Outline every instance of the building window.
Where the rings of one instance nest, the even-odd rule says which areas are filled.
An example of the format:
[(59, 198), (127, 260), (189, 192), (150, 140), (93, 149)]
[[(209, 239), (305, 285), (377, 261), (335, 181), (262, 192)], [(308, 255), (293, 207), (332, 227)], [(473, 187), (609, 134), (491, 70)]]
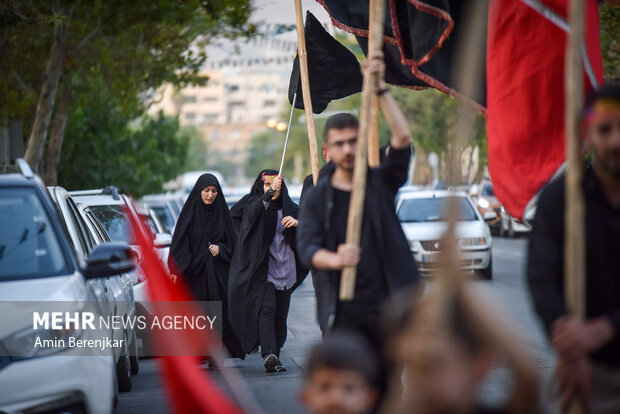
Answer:
[(235, 129), (230, 132), (229, 136), (231, 140), (238, 140), (240, 137), (240, 131)]
[(276, 101), (274, 100), (266, 100), (263, 102), (263, 106), (266, 107), (271, 107), (276, 105)]
[(206, 113), (202, 114), (199, 114), (197, 118), (197, 122), (199, 125), (203, 125), (207, 124), (214, 123), (216, 122), (218, 118), (218, 114)]
[(185, 118), (187, 122), (193, 122), (195, 119), (196, 118), (195, 113), (191, 112), (187, 112), (186, 114), (185, 112)]
[(183, 102), (186, 103), (195, 103), (196, 101), (196, 96), (194, 95), (187, 95), (183, 96)]
[(202, 102), (207, 102), (205, 103), (213, 102), (217, 102), (218, 100), (218, 98), (213, 96), (205, 96), (202, 98)]

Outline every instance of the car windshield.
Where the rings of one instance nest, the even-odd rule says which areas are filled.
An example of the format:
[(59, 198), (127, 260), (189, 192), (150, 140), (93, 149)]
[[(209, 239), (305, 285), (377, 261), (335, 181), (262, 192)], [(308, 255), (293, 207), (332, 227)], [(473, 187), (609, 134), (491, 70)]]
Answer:
[[(423, 198), (407, 199), (403, 201), (398, 210), (397, 214), (400, 221), (405, 223), (420, 222), (447, 221), (447, 215), (446, 209), (448, 198), (446, 197), (440, 198)], [(458, 221), (474, 221), (478, 219), (474, 210), (469, 201), (464, 197), (454, 197), (458, 203), (459, 209)]]
[(170, 210), (165, 206), (152, 206), (152, 208), (160, 222), (161, 222), (166, 230), (172, 235), (175, 223), (174, 218)]
[(0, 188), (0, 222), (2, 226), (0, 233), (0, 280), (7, 279), (20, 279), (56, 276), (68, 273), (68, 264), (57, 235), (52, 228), (50, 220), (34, 189), (30, 188)]
[(129, 224), (121, 205), (102, 205), (100, 206), (91, 206), (90, 208), (92, 212), (101, 223), (107, 232), (111, 240), (126, 243), (131, 243), (131, 239), (129, 229)]
[(494, 192), (492, 184), (485, 184), (482, 190), (482, 195), (485, 196), (489, 196), (493, 197), (494, 196)]

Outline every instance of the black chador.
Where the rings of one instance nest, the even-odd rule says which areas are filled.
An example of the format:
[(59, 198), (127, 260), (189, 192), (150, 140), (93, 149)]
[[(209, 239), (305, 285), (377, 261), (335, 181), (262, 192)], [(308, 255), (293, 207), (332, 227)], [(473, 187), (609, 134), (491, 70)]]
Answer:
[[(297, 219), (298, 215), (298, 206), (291, 200), (285, 183), (282, 181), (281, 194), (277, 199), (272, 201), (272, 193), (264, 191), (264, 177), (278, 175), (276, 170), (263, 170), (258, 175), (249, 194), (243, 197), (230, 211), (240, 220), (239, 239), (232, 260), (228, 289), (230, 320), (234, 330), (241, 342), (243, 350), (247, 353), (253, 352), (259, 346), (259, 316), (264, 308), (264, 303), (273, 293), (273, 285), (268, 280), (270, 250), (278, 225), (278, 211), (281, 210), (282, 217), (290, 216)], [(293, 252), (295, 259), (295, 267), (294, 285), (285, 286), (289, 296), (291, 292), (301, 283), (308, 273), (297, 258), (295, 246), (296, 228), (292, 227), (283, 230), (282, 234)], [(277, 354), (285, 339), (286, 332), (277, 333), (277, 343), (273, 352)]]
[[(216, 177), (211, 174), (203, 174), (197, 181), (182, 209), (173, 235), (168, 263), (172, 273), (183, 277), (197, 301), (221, 301), (223, 314), (222, 328), (223, 341), (227, 348), (231, 357), (243, 358), (245, 354), (241, 351), (239, 343), (228, 322), (227, 286), (231, 260), (237, 240), (237, 233), (232, 221), (221, 187)], [(210, 204), (204, 203), (201, 195), (202, 191), (211, 186), (215, 186), (217, 193), (215, 200)], [(211, 244), (219, 247), (219, 253), (215, 257), (210, 250)]]

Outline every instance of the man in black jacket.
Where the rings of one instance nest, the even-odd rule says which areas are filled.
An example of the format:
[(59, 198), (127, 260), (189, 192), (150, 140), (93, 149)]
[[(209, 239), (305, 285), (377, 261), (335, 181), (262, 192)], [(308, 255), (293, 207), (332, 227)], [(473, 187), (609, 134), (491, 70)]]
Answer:
[(558, 353), (558, 371), (564, 406), (572, 397), (590, 403), (591, 412), (620, 413), (620, 120), (620, 87), (605, 87), (590, 96), (583, 117), (583, 130), (586, 134), (586, 144), (592, 155), (592, 166), (585, 169), (582, 186), (586, 204), (585, 220), (586, 238), (586, 317), (584, 321), (568, 316), (564, 296), (564, 232), (565, 180), (563, 176), (549, 184), (541, 193), (529, 247), (528, 280), (535, 307), (545, 326)]
[[(297, 236), (298, 253), (303, 264), (312, 267), (317, 299), (317, 319), (324, 335), (330, 328), (345, 328), (355, 330), (365, 335), (380, 349), (379, 326), (380, 309), (384, 301), (395, 291), (404, 286), (415, 284), (419, 277), (409, 246), (395, 213), (394, 198), (399, 187), (406, 181), (411, 153), (411, 137), (406, 120), (383, 82), (384, 65), (381, 52), (370, 56), (364, 64), (364, 70), (379, 73), (379, 81), (375, 88), (380, 104), (393, 134), (389, 154), (379, 168), (368, 170), (368, 176), (361, 237), (361, 248), (346, 244), (346, 227), (353, 176), (358, 130), (357, 118), (345, 113), (335, 115), (326, 122), (324, 149), (331, 162), (322, 169), (316, 186), (304, 197)], [(354, 300), (350, 301), (338, 301), (338, 293), (341, 270), (347, 266), (358, 266)]]

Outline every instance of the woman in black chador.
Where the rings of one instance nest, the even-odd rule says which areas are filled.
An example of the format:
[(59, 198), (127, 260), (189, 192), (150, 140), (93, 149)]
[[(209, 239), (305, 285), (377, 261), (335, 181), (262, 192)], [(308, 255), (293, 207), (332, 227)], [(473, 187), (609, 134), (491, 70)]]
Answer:
[(277, 177), (278, 172), (273, 170), (262, 170), (252, 187), (251, 192), (232, 208), (233, 212), (241, 219), (238, 243), (233, 256), (228, 287), (230, 319), (231, 324), (240, 341), (244, 352), (250, 353), (260, 346), (266, 372), (286, 371), (279, 359), (280, 350), (285, 342), (287, 330), (286, 321), (292, 292), (303, 280), (309, 271), (302, 267), (296, 256), (295, 235), (297, 225), (298, 207), (289, 196), (287, 188), (281, 177)]
[(168, 262), (172, 274), (182, 276), (188, 285), (196, 301), (222, 301), (222, 340), (232, 358), (245, 358), (239, 343), (230, 327), (228, 319), (227, 286), (231, 260), (237, 240), (237, 233), (234, 226), (223, 194), (217, 178), (211, 174), (203, 174), (197, 181), (182, 209), (173, 235)]

